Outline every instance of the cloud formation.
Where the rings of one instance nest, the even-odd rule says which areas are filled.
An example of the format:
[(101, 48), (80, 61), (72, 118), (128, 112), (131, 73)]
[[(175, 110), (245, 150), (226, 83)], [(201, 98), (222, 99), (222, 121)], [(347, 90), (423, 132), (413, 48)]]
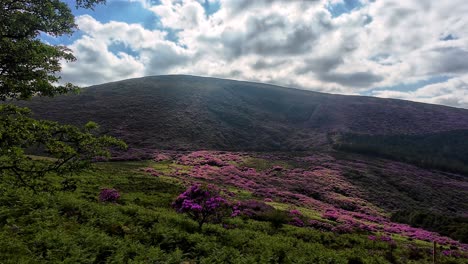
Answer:
[(389, 98), (395, 98), (416, 101), (427, 103), (438, 104), (468, 108), (468, 75), (464, 75), (459, 77), (453, 78), (446, 82), (427, 85), (413, 91), (404, 92), (388, 90), (376, 91), (372, 92), (374, 96)]
[[(132, 0), (154, 14), (156, 18), (154, 29), (143, 25), (121, 21), (100, 22), (98, 13), (95, 17), (88, 15), (78, 17), (77, 23), (83, 36), (70, 45), (79, 61), (64, 66), (63, 79), (82, 85), (88, 85), (134, 77), (162, 74), (189, 74), (257, 81), (333, 93), (354, 94), (368, 94), (376, 96), (399, 98), (468, 108), (467, 78), (468, 74), (468, 7), (465, 0), (430, 1), (402, 0), (375, 1), (371, 0), (316, 0), (312, 1), (246, 0), (164, 0), (158, 1)], [(421, 82), (439, 76), (446, 77), (443, 82), (430, 84), (410, 90), (401, 90), (402, 85)], [(125, 48), (117, 52), (112, 48), (118, 43)], [(208, 6), (216, 6), (213, 12)]]

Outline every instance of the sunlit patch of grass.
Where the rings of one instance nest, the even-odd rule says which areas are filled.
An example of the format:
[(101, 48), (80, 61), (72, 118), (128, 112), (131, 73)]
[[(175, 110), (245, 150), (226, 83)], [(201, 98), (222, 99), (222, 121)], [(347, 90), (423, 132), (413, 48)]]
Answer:
[(161, 175), (163, 176), (158, 176), (158, 178), (168, 183), (173, 184), (182, 184), (182, 181), (180, 179), (169, 176), (167, 176)]
[(94, 165), (97, 170), (101, 171), (105, 171), (111, 173), (123, 173), (136, 172), (141, 168), (149, 166), (152, 162), (153, 161), (129, 161), (125, 162), (103, 162), (95, 163)]
[(316, 220), (329, 223), (334, 225), (334, 222), (327, 219), (324, 219), (321, 215), (321, 213), (315, 210), (310, 209), (303, 207), (296, 207), (289, 204), (276, 202), (267, 202), (265, 203), (279, 210), (286, 211), (294, 209), (300, 211), (304, 216), (313, 220)]
[(250, 192), (246, 190), (244, 190), (229, 186), (228, 188), (227, 186), (227, 190), (235, 194), (236, 195), (235, 198), (239, 200), (248, 200), (253, 198), (253, 194)]
[(316, 220), (333, 224), (333, 221), (323, 218), (321, 213), (315, 210), (310, 209), (301, 207), (299, 208), (297, 208), (303, 215), (311, 219)]
[(267, 202), (265, 203), (275, 208), (276, 209), (285, 211), (288, 210), (295, 209), (294, 207), (289, 204), (276, 202)]
[(32, 155), (27, 155), (27, 157), (31, 158), (33, 160), (43, 160), (50, 161), (54, 162), (52, 161), (57, 161), (57, 159), (55, 158), (42, 156)]
[(149, 166), (162, 173), (166, 175), (169, 175), (177, 170), (180, 172), (185, 173), (189, 173), (192, 168), (192, 166), (178, 164), (171, 161), (164, 161), (160, 162), (152, 162)]

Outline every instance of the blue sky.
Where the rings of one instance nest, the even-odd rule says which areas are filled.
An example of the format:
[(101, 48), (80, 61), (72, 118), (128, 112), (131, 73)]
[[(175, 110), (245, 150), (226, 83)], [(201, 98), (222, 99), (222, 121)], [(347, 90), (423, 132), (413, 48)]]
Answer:
[(333, 17), (337, 17), (343, 14), (349, 13), (353, 11), (355, 9), (360, 8), (364, 5), (358, 0), (343, 0), (345, 1), (334, 3), (330, 3), (327, 7), (327, 8)]
[(79, 28), (73, 35), (56, 38), (42, 36), (43, 40), (53, 44), (68, 45), (75, 53), (78, 61), (63, 66), (63, 79), (83, 86), (141, 76), (165, 74), (188, 74), (273, 83), (285, 86), (333, 93), (366, 95), (404, 99), (468, 108), (468, 20), (465, 14), (468, 10), (468, 4), (463, 0), (451, 0), (434, 2), (393, 0), (380, 1), (368, 0), (326, 0), (304, 1), (256, 0), (108, 0), (106, 5), (99, 5), (93, 10), (75, 9), (72, 0), (68, 0), (76, 17)]
[(141, 2), (120, 0), (108, 0), (105, 5), (99, 5), (95, 6), (94, 10), (84, 9), (78, 9), (74, 8), (74, 0), (67, 0), (68, 5), (72, 8), (73, 13), (77, 16), (86, 14), (95, 17), (99, 22), (106, 23), (112, 21), (123, 21), (127, 23), (138, 23), (142, 25), (146, 28), (151, 29), (155, 28), (157, 23), (157, 18), (156, 14), (145, 8), (143, 6)]

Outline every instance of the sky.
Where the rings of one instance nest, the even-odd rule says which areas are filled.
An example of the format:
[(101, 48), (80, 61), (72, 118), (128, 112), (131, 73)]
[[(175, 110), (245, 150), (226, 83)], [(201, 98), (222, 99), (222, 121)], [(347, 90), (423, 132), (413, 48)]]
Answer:
[(51, 44), (66, 45), (72, 49), (77, 58), (76, 62), (63, 64), (62, 80), (85, 86), (138, 77), (169, 74), (185, 74), (269, 83), (290, 87), (330, 93), (362, 95), (401, 99), (468, 108), (468, 15), (468, 2), (463, 0), (238, 0), (107, 0), (107, 4), (98, 6), (93, 10), (74, 9), (73, 0), (65, 0), (71, 4), (79, 28), (73, 35), (60, 37), (42, 36), (43, 40)]

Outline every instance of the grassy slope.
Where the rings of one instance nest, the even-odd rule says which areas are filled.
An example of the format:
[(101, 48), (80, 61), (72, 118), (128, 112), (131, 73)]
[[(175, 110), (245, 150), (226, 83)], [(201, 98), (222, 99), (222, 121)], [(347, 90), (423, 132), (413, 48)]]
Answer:
[[(365, 234), (338, 234), (287, 225), (277, 230), (267, 222), (237, 219), (230, 219), (226, 222), (237, 227), (232, 229), (226, 229), (218, 225), (207, 224), (200, 233), (197, 229), (197, 224), (186, 216), (175, 213), (169, 205), (184, 188), (173, 178), (151, 176), (140, 172), (139, 168), (151, 166), (167, 173), (168, 165), (164, 163), (140, 162), (98, 163), (96, 172), (87, 172), (71, 178), (77, 182), (78, 188), (75, 192), (59, 191), (34, 196), (26, 190), (1, 187), (0, 206), (0, 263), (180, 263), (184, 261), (191, 263), (388, 263), (427, 263), (430, 259), (430, 243), (396, 238), (396, 247), (384, 242), (370, 241)], [(106, 204), (96, 201), (100, 187), (115, 187), (123, 194), (118, 204)], [(463, 259), (440, 256), (440, 263), (463, 263)], [(250, 166), (260, 165), (259, 169), (268, 167), (264, 160), (252, 160)], [(60, 182), (61, 178), (52, 178), (51, 181)], [(286, 208), (290, 206), (278, 204)]]

